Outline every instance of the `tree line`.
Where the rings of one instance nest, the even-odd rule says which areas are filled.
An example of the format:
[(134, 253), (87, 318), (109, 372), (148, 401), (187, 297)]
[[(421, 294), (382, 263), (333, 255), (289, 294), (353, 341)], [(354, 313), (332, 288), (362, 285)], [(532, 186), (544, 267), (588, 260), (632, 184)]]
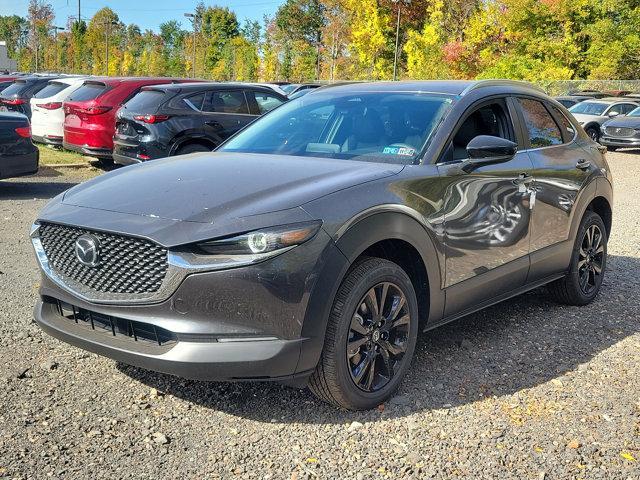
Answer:
[(397, 66), (399, 78), (426, 79), (510, 78), (534, 81), (574, 79), (640, 79), (640, 0), (286, 0), (272, 16), (265, 16), (262, 22), (239, 19), (229, 8), (199, 4), (192, 19), (182, 18), (162, 23), (157, 31), (143, 30), (137, 24), (125, 24), (111, 8), (102, 8), (90, 20), (70, 18), (66, 25), (54, 25), (54, 10), (46, 0), (30, 0), (27, 17), (0, 15), (0, 40), (6, 40), (10, 57), (16, 58), (21, 71), (50, 71), (102, 75), (189, 76), (193, 74), (200, 78), (244, 81), (379, 80), (392, 79), (396, 54), (396, 36), (398, 32)]

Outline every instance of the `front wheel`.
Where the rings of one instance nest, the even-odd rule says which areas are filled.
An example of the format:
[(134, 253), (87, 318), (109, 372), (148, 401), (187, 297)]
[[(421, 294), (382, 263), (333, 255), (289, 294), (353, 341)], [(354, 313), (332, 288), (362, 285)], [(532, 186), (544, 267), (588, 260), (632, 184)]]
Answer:
[(600, 135), (598, 129), (594, 127), (588, 127), (585, 131), (592, 140), (596, 142), (599, 142)]
[(387, 400), (397, 389), (409, 366), (414, 352), (418, 328), (418, 309), (416, 295), (411, 281), (403, 269), (393, 262), (376, 258), (367, 258), (357, 263), (342, 282), (334, 301), (327, 328), (324, 348), (318, 365), (309, 382), (310, 389), (322, 400), (340, 407), (355, 410), (361, 410), (373, 408)]
[(580, 306), (590, 303), (598, 293), (601, 287), (606, 266), (607, 244), (607, 232), (602, 218), (596, 213), (592, 211), (587, 211), (582, 219), (575, 242), (571, 260), (570, 270), (565, 277), (548, 285), (548, 289), (552, 297), (561, 303)]

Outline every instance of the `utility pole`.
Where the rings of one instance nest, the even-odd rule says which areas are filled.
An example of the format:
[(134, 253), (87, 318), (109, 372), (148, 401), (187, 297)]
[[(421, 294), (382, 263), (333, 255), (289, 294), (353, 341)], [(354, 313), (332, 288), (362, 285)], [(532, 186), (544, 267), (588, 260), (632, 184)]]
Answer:
[(196, 44), (197, 22), (198, 18), (199, 20), (199, 15), (196, 13), (184, 13), (184, 16), (190, 19), (192, 23), (193, 27), (193, 39), (192, 44), (193, 42), (192, 63), (192, 77), (195, 78), (196, 76)]
[(398, 60), (399, 38), (400, 23), (401, 11), (401, 2), (408, 6), (411, 2), (411, 0), (392, 0), (393, 4), (397, 4), (397, 16), (396, 33), (395, 48), (394, 59), (393, 76), (393, 80), (396, 81), (397, 79), (397, 66)]
[(57, 73), (59, 68), (58, 55), (58, 31), (62, 31), (66, 29), (63, 27), (56, 26), (52, 26), (51, 28), (54, 32), (55, 54), (55, 69)]
[(113, 21), (104, 22), (98, 25), (105, 26), (105, 54), (106, 60), (105, 71), (105, 75), (109, 77), (109, 37), (112, 24), (113, 25), (117, 25), (117, 22), (112, 20)]

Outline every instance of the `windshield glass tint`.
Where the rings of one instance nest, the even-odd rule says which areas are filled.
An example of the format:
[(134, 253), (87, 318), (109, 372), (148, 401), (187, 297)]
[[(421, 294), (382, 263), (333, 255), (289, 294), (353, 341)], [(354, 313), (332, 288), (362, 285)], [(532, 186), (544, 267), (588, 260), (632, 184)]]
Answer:
[(155, 112), (164, 97), (165, 93), (163, 91), (153, 90), (143, 90), (130, 99), (124, 106), (127, 110), (135, 112), (144, 113)]
[(602, 115), (608, 106), (609, 105), (604, 103), (584, 101), (575, 105), (568, 110), (573, 113), (592, 115)]
[(107, 89), (106, 85), (102, 84), (89, 83), (83, 85), (69, 96), (68, 101), (85, 101), (92, 100), (96, 98)]
[(452, 97), (428, 93), (396, 92), (353, 92), (336, 94), (328, 91), (326, 93), (310, 95), (288, 102), (255, 122), (223, 146), (222, 151), (334, 158), (387, 163), (409, 164), (413, 162), (452, 102)]
[(53, 82), (48, 84), (41, 90), (34, 95), (34, 98), (39, 99), (43, 98), (47, 98), (58, 94), (63, 90), (69, 87), (69, 84), (57, 82)]
[(25, 88), (27, 84), (24, 82), (16, 81), (2, 91), (2, 96), (8, 97), (11, 96), (20, 95), (20, 94)]

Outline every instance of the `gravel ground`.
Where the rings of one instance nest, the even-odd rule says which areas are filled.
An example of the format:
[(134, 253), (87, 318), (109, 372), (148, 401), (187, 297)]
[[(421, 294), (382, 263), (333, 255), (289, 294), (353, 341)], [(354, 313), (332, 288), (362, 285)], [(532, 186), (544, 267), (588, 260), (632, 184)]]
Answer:
[(194, 382), (132, 368), (71, 347), (43, 334), (32, 321), (32, 309), (39, 279), (27, 235), (29, 225), (48, 199), (80, 180), (77, 173), (0, 182), (0, 477), (31, 478), (270, 478), (274, 479), (475, 478), (555, 479), (559, 478), (640, 479), (640, 283), (640, 188), (637, 180), (640, 154), (622, 152), (608, 155), (616, 180), (614, 231), (610, 241), (608, 270), (601, 295), (591, 306), (580, 308), (557, 306), (538, 290), (421, 336), (411, 371), (396, 397), (376, 410), (360, 413), (340, 411), (317, 401), (308, 391), (267, 384), (230, 384)]

